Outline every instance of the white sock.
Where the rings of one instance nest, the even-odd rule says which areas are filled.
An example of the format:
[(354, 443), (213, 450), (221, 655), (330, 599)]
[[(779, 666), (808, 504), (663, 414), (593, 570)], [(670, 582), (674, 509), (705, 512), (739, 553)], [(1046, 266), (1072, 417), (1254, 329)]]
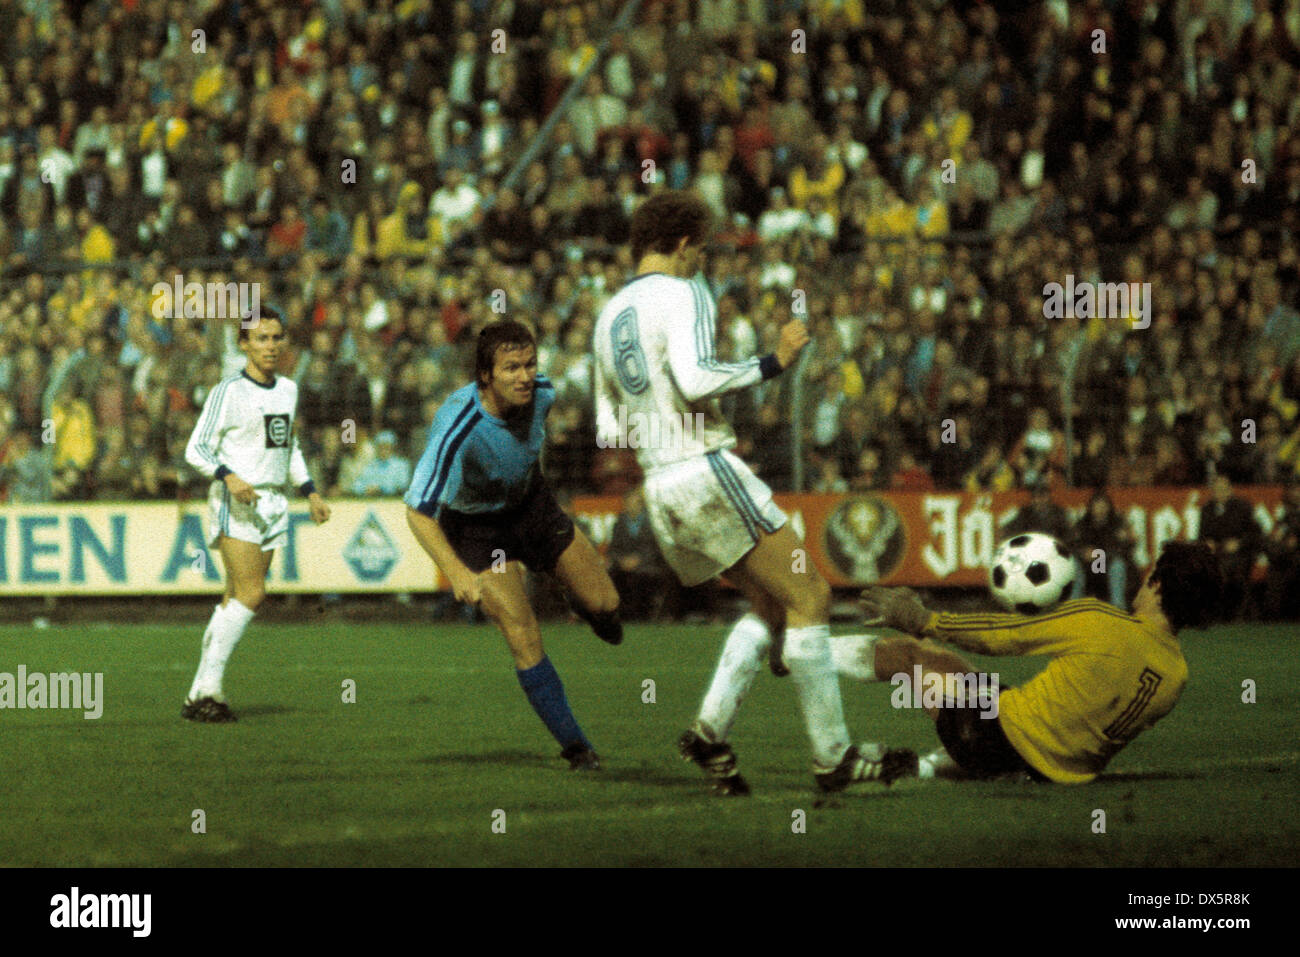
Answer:
[(838, 674), (863, 682), (879, 681), (875, 671), (875, 648), (880, 636), (872, 634), (832, 637), (830, 643), (833, 663)]
[(807, 730), (812, 744), (815, 765), (826, 770), (836, 768), (849, 745), (849, 734), (845, 723), (838, 679), (832, 660), (828, 624), (786, 629), (784, 657), (796, 687)]
[(960, 767), (944, 748), (940, 747), (919, 759), (918, 778), (923, 779), (930, 779), (938, 777), (951, 777), (960, 776), (962, 772)]
[(224, 611), (224, 605), (217, 604), (204, 632), (202, 639), (200, 661), (188, 695), (187, 700), (194, 701), (201, 696), (201, 678), (205, 672), (205, 664), (208, 657), (214, 627)]
[(223, 612), (214, 623), (210, 642), (202, 663), (197, 681), (199, 696), (209, 696), (222, 700), (222, 681), (226, 665), (234, 649), (255, 613), (233, 597), (227, 604)]
[(771, 644), (770, 628), (758, 615), (751, 613), (742, 617), (733, 627), (726, 640), (721, 655), (699, 713), (699, 721), (709, 727), (715, 741), (722, 741), (727, 738), (740, 705), (762, 666), (763, 658)]

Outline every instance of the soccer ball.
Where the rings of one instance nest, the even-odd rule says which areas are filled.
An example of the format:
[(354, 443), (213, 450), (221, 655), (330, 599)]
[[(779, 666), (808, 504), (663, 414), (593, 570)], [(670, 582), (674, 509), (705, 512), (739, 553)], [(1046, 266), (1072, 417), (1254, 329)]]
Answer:
[(1003, 541), (996, 549), (990, 568), (990, 589), (997, 602), (1008, 610), (1030, 615), (1044, 612), (1061, 600), (1069, 590), (1075, 578), (1076, 566), (1073, 558), (1064, 545), (1052, 536), (1041, 533), (1024, 533)]

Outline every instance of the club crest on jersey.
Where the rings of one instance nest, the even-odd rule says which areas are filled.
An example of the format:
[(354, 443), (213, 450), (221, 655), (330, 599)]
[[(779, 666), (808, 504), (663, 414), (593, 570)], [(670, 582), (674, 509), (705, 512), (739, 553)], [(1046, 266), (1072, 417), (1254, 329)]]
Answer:
[(266, 444), (266, 448), (285, 448), (289, 447), (290, 431), (290, 418), (288, 414), (277, 413), (275, 414), (264, 414)]

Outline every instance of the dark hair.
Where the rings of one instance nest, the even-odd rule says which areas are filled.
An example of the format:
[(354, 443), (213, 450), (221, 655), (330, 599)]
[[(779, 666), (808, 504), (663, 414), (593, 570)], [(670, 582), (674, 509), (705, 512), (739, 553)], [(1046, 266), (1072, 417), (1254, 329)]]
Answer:
[(1159, 599), (1161, 607), (1175, 633), (1186, 627), (1203, 628), (1213, 621), (1221, 605), (1223, 586), (1223, 575), (1218, 558), (1205, 542), (1167, 542), (1150, 576), (1151, 585), (1159, 584)]
[[(280, 322), (282, 327), (284, 326), (284, 321), (280, 314), (276, 309), (269, 307), (259, 307), (258, 317), (259, 321), (263, 319), (272, 319)], [(241, 319), (240, 326), (237, 336), (237, 342), (248, 340), (251, 329), (257, 324), (249, 325)]]
[(698, 194), (685, 190), (666, 190), (650, 197), (640, 204), (632, 215), (630, 227), (630, 243), (634, 264), (649, 252), (672, 254), (682, 237), (688, 237), (689, 245), (701, 245), (711, 232), (713, 216), (711, 210)]
[(536, 346), (535, 338), (526, 326), (516, 320), (500, 320), (488, 324), (479, 333), (476, 344), (475, 371), (476, 382), (480, 384), (490, 380), (495, 367), (496, 355), (498, 350), (503, 347), (517, 347)]

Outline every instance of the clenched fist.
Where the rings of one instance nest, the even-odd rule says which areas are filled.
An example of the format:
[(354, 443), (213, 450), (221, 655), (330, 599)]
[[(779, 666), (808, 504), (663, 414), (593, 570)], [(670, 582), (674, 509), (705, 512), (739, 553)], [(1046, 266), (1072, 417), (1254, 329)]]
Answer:
[(795, 361), (804, 347), (810, 342), (810, 336), (804, 323), (799, 320), (793, 320), (781, 327), (779, 340), (774, 353), (783, 370), (789, 368)]

